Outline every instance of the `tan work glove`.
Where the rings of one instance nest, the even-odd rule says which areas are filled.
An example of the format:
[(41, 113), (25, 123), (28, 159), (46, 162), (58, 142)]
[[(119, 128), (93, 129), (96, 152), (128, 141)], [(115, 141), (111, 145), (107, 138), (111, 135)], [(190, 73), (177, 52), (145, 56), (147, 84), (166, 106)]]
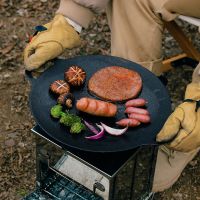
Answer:
[(71, 25), (69, 25), (67, 21), (62, 15), (58, 14), (57, 14), (51, 22), (45, 25), (44, 25), (47, 29), (47, 30), (40, 32), (38, 32), (36, 36), (33, 37), (31, 41), (26, 47), (24, 51), (24, 62), (26, 66), (26, 69), (30, 71), (36, 69), (37, 69), (43, 64), (49, 60), (50, 60), (58, 56), (63, 52), (65, 48), (70, 49), (79, 46), (81, 41), (79, 35), (74, 29)]
[(200, 146), (200, 91), (200, 83), (197, 83), (193, 82), (188, 85), (186, 90), (184, 103), (180, 104), (170, 116), (164, 125), (164, 126), (157, 136), (156, 140), (159, 142), (163, 142), (167, 141), (172, 140), (169, 144), (165, 145), (171, 149), (184, 152), (188, 152), (193, 150)]

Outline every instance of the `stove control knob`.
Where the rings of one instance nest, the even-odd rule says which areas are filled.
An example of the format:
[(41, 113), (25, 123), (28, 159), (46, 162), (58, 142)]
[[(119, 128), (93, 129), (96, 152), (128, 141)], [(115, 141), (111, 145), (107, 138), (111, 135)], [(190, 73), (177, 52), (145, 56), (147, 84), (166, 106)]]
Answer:
[(105, 187), (100, 183), (99, 182), (95, 182), (93, 186), (93, 191), (95, 194), (96, 190), (97, 189), (103, 192), (105, 191)]

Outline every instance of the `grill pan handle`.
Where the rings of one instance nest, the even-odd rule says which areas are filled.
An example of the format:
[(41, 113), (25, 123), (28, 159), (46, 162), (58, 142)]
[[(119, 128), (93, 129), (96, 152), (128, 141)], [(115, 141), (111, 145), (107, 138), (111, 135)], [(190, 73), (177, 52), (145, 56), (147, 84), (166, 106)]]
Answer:
[(40, 68), (35, 70), (36, 71), (29, 71), (25, 70), (25, 75), (28, 80), (31, 84), (32, 85), (36, 82), (37, 78), (46, 70), (50, 67), (52, 67), (54, 62), (55, 62), (56, 59), (52, 59), (54, 60), (49, 61), (41, 66)]
[(34, 84), (39, 76), (37, 72), (34, 72), (25, 70), (25, 76), (32, 86), (33, 84), (34, 86)]

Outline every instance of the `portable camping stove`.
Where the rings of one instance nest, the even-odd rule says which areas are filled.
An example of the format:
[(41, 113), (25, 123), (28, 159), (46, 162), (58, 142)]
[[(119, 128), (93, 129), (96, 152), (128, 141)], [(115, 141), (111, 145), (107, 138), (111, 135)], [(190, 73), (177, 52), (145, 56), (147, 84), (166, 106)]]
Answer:
[(73, 200), (99, 200), (103, 199), (108, 200), (133, 200), (152, 199), (153, 195), (151, 191), (153, 177), (157, 152), (157, 146), (144, 146), (130, 151), (114, 153), (97, 153), (83, 152), (67, 148), (51, 138), (37, 125), (31, 130), (36, 136), (36, 166), (37, 164), (36, 190), (23, 199), (30, 200), (36, 199), (45, 200), (57, 199), (64, 200), (68, 199)]

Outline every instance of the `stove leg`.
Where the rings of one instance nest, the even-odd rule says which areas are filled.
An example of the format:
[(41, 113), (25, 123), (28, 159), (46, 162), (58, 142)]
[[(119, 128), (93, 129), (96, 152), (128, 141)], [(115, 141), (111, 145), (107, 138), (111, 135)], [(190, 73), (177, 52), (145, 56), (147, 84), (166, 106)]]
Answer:
[(36, 137), (37, 142), (36, 143), (36, 186), (37, 188), (41, 188), (42, 183), (45, 178), (47, 174), (49, 162), (49, 156), (47, 151), (46, 151), (44, 147), (45, 145), (45, 143), (41, 141), (41, 139)]

